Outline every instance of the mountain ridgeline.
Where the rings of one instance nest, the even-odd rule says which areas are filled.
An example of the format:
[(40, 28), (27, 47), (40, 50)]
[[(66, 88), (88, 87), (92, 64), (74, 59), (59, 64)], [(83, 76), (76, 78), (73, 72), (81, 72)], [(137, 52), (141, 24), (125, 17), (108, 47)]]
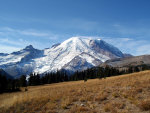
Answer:
[(22, 75), (28, 75), (33, 72), (36, 73), (43, 74), (51, 72), (55, 72), (58, 70), (65, 70), (68, 72), (73, 73), (77, 71), (82, 71), (99, 65), (108, 60), (119, 58), (123, 58), (128, 55), (127, 54), (123, 54), (120, 50), (112, 45), (107, 43), (104, 41), (100, 39), (95, 39), (79, 37), (73, 37), (59, 44), (56, 44), (49, 48), (42, 50), (35, 49), (32, 45), (30, 45), (23, 49), (19, 51), (11, 53), (12, 54), (5, 54), (1, 53), (0, 56), (0, 68), (4, 70), (6, 72), (11, 76), (15, 78), (19, 78)]

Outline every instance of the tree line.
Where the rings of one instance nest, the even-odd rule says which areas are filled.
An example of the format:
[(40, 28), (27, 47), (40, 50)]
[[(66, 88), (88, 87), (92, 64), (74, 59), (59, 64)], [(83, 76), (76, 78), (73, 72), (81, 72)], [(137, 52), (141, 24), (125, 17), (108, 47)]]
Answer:
[(7, 92), (11, 92), (20, 91), (20, 87), (26, 87), (27, 85), (26, 77), (27, 76), (23, 75), (18, 79), (9, 79), (5, 77), (7, 76), (0, 74), (0, 93)]
[(61, 70), (54, 72), (47, 73), (43, 75), (32, 73), (29, 76), (28, 81), (26, 80), (26, 76), (24, 75), (17, 79), (7, 79), (5, 75), (1, 75), (0, 73), (0, 93), (7, 92), (19, 91), (20, 89), (20, 87), (33, 86), (38, 85), (49, 84), (62, 82), (67, 81), (75, 81), (82, 80), (87, 81), (89, 79), (93, 79), (98, 78), (100, 79), (112, 76), (115, 76), (125, 74), (142, 71), (145, 70), (149, 70), (150, 68), (150, 66), (145, 65), (142, 65), (138, 66), (131, 66), (124, 70), (121, 70), (121, 71), (117, 68), (109, 67), (111, 66), (101, 67), (95, 67), (85, 70), (78, 72), (80, 71), (76, 71), (76, 72), (72, 74), (68, 74), (67, 71), (63, 70)]

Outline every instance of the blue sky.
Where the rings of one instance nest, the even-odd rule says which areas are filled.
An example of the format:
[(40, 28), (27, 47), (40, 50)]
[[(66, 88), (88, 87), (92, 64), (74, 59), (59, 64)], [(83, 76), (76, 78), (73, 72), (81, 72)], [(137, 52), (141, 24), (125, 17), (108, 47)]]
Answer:
[(88, 36), (99, 37), (103, 39), (107, 42), (119, 48), (121, 51), (135, 55), (150, 54), (150, 6), (150, 0), (0, 0), (0, 52), (8, 53), (19, 50), (24, 47), (28, 45), (32, 44), (35, 48), (42, 49), (50, 47), (55, 43), (61, 42), (73, 36)]

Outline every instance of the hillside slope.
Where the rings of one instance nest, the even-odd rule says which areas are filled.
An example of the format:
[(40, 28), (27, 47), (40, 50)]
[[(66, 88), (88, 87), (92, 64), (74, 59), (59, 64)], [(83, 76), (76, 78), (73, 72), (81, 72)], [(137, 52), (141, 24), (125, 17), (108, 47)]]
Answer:
[(35, 112), (44, 113), (42, 112), (55, 113), (74, 113), (78, 112), (85, 113), (103, 113), (107, 112), (116, 113), (149, 113), (150, 111), (150, 71), (144, 71), (142, 72), (136, 73), (118, 76), (114, 77), (110, 77), (105, 79), (97, 79), (89, 80), (86, 82), (81, 81), (73, 82), (67, 82), (48, 85), (28, 87), (28, 91), (27, 92), (23, 92), (7, 94), (1, 94), (0, 97), (0, 112), (13, 112), (17, 113), (24, 112), (30, 113)]
[(101, 64), (101, 66), (105, 65), (109, 65), (113, 67), (124, 67), (135, 66), (142, 65), (147, 64), (145, 65), (150, 65), (150, 55), (143, 55), (139, 56), (134, 56), (123, 58), (118, 58), (106, 61), (105, 63)]

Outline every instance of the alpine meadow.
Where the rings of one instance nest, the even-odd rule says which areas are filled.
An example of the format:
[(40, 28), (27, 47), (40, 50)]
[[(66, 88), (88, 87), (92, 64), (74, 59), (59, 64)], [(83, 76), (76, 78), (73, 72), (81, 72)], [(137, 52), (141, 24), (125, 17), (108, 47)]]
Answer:
[(0, 113), (150, 113), (150, 38), (150, 0), (143, 0), (145, 1), (138, 0), (134, 1), (128, 0), (125, 1), (121, 0), (60, 0), (15, 0), (11, 1), (7, 0), (1, 0), (0, 3)]

